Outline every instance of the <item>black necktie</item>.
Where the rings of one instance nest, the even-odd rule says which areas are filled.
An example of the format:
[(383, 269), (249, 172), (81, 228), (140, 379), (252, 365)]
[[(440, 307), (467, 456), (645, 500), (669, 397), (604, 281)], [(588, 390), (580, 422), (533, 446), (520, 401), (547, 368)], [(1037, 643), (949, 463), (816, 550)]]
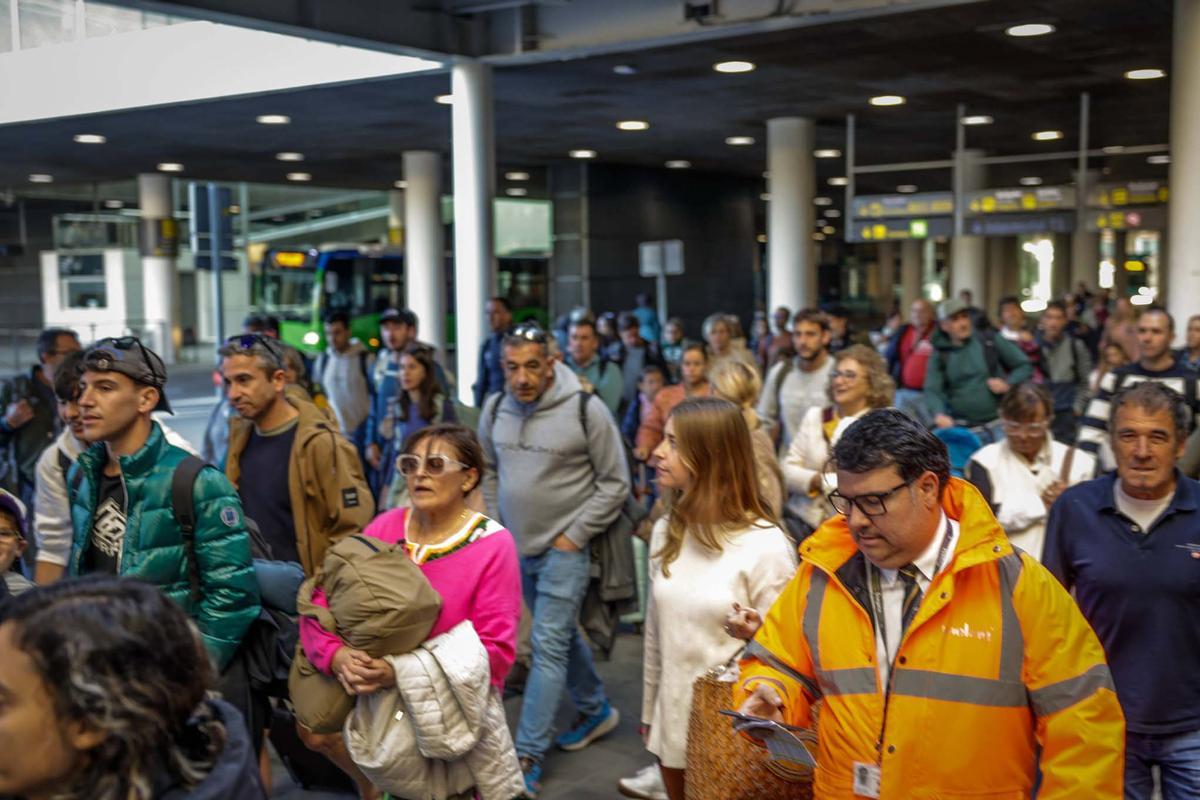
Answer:
[(898, 569), (898, 574), (904, 585), (904, 595), (902, 607), (902, 620), (901, 633), (906, 630), (918, 608), (923, 594), (917, 580), (920, 571), (911, 563)]

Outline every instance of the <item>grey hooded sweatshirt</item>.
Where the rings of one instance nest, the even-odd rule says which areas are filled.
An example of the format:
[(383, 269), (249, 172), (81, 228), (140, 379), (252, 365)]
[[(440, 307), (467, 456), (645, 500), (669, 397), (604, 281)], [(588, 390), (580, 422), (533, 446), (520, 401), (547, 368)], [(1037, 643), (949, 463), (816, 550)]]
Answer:
[[(604, 403), (598, 397), (588, 396), (586, 436), (580, 419), (579, 382), (570, 369), (556, 362), (553, 383), (540, 398), (529, 404), (518, 403), (508, 392), (490, 397), (481, 412), (478, 433), (488, 465), (482, 487), (489, 512), (513, 533), (522, 556), (536, 556), (546, 552), (563, 532), (577, 546), (584, 549), (592, 538), (604, 531), (615, 519), (631, 489), (619, 429)], [(493, 426), (493, 404), (500, 403)]]

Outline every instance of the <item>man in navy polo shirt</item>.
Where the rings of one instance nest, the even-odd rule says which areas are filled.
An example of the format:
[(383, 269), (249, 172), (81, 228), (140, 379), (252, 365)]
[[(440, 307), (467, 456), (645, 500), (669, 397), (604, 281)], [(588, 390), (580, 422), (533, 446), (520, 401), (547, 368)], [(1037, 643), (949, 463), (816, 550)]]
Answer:
[(1126, 717), (1125, 799), (1150, 800), (1153, 792), (1152, 766), (1160, 767), (1163, 800), (1200, 797), (1200, 484), (1182, 475), (1174, 465), (1185, 447), (1193, 408), (1180, 394), (1156, 380), (1125, 385), (1112, 397), (1108, 431), (1117, 471), (1066, 490), (1053, 506), (1048, 517), (1044, 564), (1075, 595), (1082, 611), (1104, 644), (1116, 691)]

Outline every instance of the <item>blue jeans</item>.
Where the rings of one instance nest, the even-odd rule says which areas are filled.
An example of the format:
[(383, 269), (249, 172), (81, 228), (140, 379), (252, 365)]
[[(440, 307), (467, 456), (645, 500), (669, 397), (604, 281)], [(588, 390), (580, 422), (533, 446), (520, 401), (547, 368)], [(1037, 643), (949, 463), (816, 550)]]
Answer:
[(542, 762), (554, 732), (554, 724), (564, 687), (569, 690), (572, 701), (581, 714), (590, 716), (600, 712), (607, 701), (604, 687), (596, 671), (591, 651), (580, 633), (577, 618), (589, 579), (590, 556), (587, 550), (572, 554), (552, 548), (539, 556), (521, 557), (522, 586), (525, 601), (532, 613), (532, 664), (525, 688), (523, 705), (515, 739), (517, 754)]
[(925, 403), (923, 391), (901, 388), (897, 388), (894, 397), (894, 406), (906, 414), (927, 427), (932, 427), (932, 418)]
[(1125, 800), (1150, 800), (1153, 793), (1153, 779), (1151, 768), (1156, 765), (1160, 768), (1161, 791), (1163, 800), (1191, 800), (1200, 797), (1200, 731), (1181, 734), (1157, 735), (1127, 733), (1124, 794)]

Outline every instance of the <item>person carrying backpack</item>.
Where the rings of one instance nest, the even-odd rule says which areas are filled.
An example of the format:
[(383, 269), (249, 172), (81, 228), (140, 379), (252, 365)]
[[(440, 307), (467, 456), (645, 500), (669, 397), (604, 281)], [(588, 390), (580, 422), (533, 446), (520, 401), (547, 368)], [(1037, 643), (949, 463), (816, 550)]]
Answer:
[(988, 442), (997, 439), (998, 401), (1010, 388), (1032, 378), (1032, 369), (1029, 361), (1017, 346), (992, 330), (978, 331), (972, 325), (968, 306), (960, 299), (949, 299), (938, 307), (939, 330), (931, 337), (935, 352), (928, 365), (924, 385), (925, 401), (935, 427), (941, 429), (958, 426), (970, 428)]
[(325, 320), (325, 333), (329, 346), (316, 360), (313, 374), (326, 393), (341, 430), (355, 445), (361, 458), (365, 458), (368, 441), (368, 423), (375, 389), (371, 376), (376, 358), (361, 342), (351, 337), (349, 315), (343, 311), (333, 311)]
[(166, 441), (162, 429), (151, 417), (152, 410), (172, 411), (163, 391), (167, 376), (162, 360), (135, 337), (100, 339), (83, 357), (80, 400), (84, 440), (91, 444), (67, 476), (72, 484), (77, 471), (82, 476), (70, 493), (74, 535), (66, 573), (72, 577), (93, 574), (134, 577), (156, 586), (181, 607), (195, 623), (213, 662), (221, 671), (231, 662), (248, 628), (260, 613), (259, 590), (252, 561), (251, 546), (238, 496), (228, 480), (210, 465), (198, 470), (193, 483), (194, 531), (187, 537), (172, 505), (172, 490), (176, 469), (195, 457)]

